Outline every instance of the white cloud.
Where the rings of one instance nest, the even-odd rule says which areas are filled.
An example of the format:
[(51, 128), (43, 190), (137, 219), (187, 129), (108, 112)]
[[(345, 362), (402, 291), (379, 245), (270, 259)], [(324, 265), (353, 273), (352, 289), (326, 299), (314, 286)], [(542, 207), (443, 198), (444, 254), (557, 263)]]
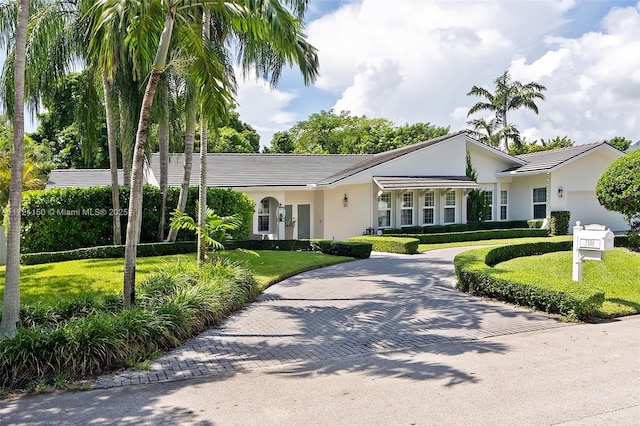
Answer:
[(272, 89), (266, 81), (261, 79), (247, 79), (239, 82), (238, 87), (238, 92), (236, 98), (238, 105), (237, 110), (240, 115), (241, 120), (252, 125), (261, 136), (261, 145), (268, 145), (274, 132), (287, 129), (291, 126), (296, 118), (295, 114), (286, 110), (290, 102), (297, 97), (296, 93)]
[(526, 111), (515, 112), (510, 119), (530, 138), (550, 138), (567, 135), (580, 143), (621, 135), (635, 140), (640, 138), (640, 39), (640, 20), (638, 6), (612, 10), (593, 31), (576, 38), (562, 38), (558, 36), (559, 29), (568, 22), (567, 13), (576, 3), (572, 1), (552, 2), (459, 1), (449, 2), (398, 0), (391, 3), (377, 0), (364, 0), (351, 3), (309, 24), (309, 39), (320, 51), (321, 77), (315, 86), (336, 96), (335, 108), (369, 116), (390, 118), (400, 124), (419, 121), (451, 126), (453, 130), (465, 128), (466, 110), (478, 100), (465, 95), (475, 85), (491, 88), (494, 80), (508, 68), (513, 77), (524, 82), (537, 81), (548, 88), (546, 101), (539, 102), (540, 116)]

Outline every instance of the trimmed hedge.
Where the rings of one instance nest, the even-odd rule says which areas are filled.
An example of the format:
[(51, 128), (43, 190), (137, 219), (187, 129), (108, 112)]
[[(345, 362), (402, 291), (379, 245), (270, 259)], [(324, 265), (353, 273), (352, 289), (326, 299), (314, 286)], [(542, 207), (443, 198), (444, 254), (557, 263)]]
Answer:
[(419, 235), (401, 234), (389, 235), (395, 237), (407, 238), (408, 237), (418, 239), (420, 244), (430, 244), (454, 242), (477, 241), (481, 240), (494, 239), (519, 238), (526, 237), (543, 237), (547, 236), (547, 230), (541, 229), (530, 229), (505, 229), (495, 230), (475, 231), (459, 232), (443, 233), (425, 234)]
[(240, 240), (231, 242), (225, 246), (228, 249), (234, 249), (238, 248), (250, 250), (301, 251), (318, 251), (326, 254), (350, 257), (361, 259), (369, 258), (372, 248), (371, 243), (362, 242), (323, 240)]
[[(22, 253), (47, 252), (109, 245), (113, 243), (111, 191), (109, 187), (94, 187), (92, 188), (68, 188), (39, 191), (26, 191), (23, 196), (21, 230), (21, 249)], [(245, 239), (249, 236), (255, 203), (245, 194), (229, 189), (209, 188), (207, 192), (207, 205), (222, 217), (237, 213), (242, 222), (241, 227), (229, 233), (232, 237), (238, 239)], [(159, 188), (146, 184), (143, 189), (143, 201), (142, 224), (140, 242), (156, 242), (160, 213), (159, 209), (161, 197)], [(165, 236), (168, 232), (170, 213), (175, 209), (179, 195), (179, 188), (168, 188)], [(190, 187), (186, 210), (187, 214), (194, 217), (198, 195), (198, 187)], [(122, 213), (127, 211), (129, 200), (129, 187), (120, 187), (120, 204)], [(181, 231), (178, 235), (178, 240), (195, 240), (195, 232)], [(122, 237), (126, 235), (127, 215), (121, 215)]]
[(526, 222), (529, 228), (541, 228), (543, 224), (544, 220), (542, 219), (530, 219), (532, 220), (527, 220)]
[(492, 265), (517, 257), (534, 255), (557, 251), (564, 251), (571, 248), (571, 242), (559, 242), (555, 243), (537, 243), (491, 248), (486, 248), (468, 251), (460, 254), (453, 260), (458, 281), (456, 287), (462, 291), (476, 295), (491, 298), (516, 304), (551, 313), (555, 313), (570, 317), (584, 319), (594, 315), (596, 310), (604, 301), (604, 293), (581, 283), (572, 283), (570, 287), (561, 290), (555, 289), (548, 289), (498, 278), (491, 275)]
[[(382, 228), (381, 230), (383, 235), (412, 235), (455, 232), (462, 232), (480, 230), (515, 229), (531, 227), (526, 220), (513, 220), (511, 221), (502, 221), (476, 222), (464, 224), (462, 223), (457, 223), (445, 225), (408, 226), (400, 228)], [(540, 220), (540, 225), (543, 223)]]
[[(30, 265), (74, 260), (85, 259), (112, 258), (124, 258), (125, 248), (124, 244), (107, 246), (94, 247), (54, 252), (30, 253), (20, 255), (21, 263), (25, 265)], [(189, 253), (195, 253), (197, 249), (195, 241), (183, 241), (172, 243), (142, 243), (137, 246), (137, 257), (147, 257)]]
[(551, 234), (556, 235), (567, 235), (569, 230), (570, 212), (568, 211), (551, 211), (550, 214), (550, 218), (549, 225)]
[(418, 253), (418, 247), (419, 241), (417, 238), (405, 237), (399, 237), (395, 236), (391, 237), (383, 236), (360, 236), (349, 238), (348, 241), (371, 243), (374, 251), (382, 252), (406, 254), (413, 254)]

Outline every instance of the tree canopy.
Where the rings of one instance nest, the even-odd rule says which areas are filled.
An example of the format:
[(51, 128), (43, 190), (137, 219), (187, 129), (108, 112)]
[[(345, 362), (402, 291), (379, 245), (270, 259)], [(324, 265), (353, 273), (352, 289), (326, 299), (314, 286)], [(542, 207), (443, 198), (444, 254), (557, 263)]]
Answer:
[(607, 141), (608, 144), (623, 152), (625, 151), (629, 148), (632, 143), (632, 141), (621, 136), (617, 136)]
[(596, 185), (596, 195), (599, 202), (603, 206), (608, 210), (615, 211), (621, 213), (629, 220), (640, 214), (640, 150), (636, 150), (621, 157), (612, 163), (601, 176)]
[(307, 120), (298, 122), (289, 130), (275, 133), (271, 141), (271, 147), (264, 152), (277, 153), (351, 154), (373, 154), (420, 142), (444, 135), (449, 132), (449, 128), (434, 126), (429, 123), (406, 124), (402, 126), (396, 126), (390, 120), (382, 118), (369, 118), (365, 116), (353, 116), (347, 111), (341, 111), (338, 115), (332, 110), (324, 111), (310, 115)]

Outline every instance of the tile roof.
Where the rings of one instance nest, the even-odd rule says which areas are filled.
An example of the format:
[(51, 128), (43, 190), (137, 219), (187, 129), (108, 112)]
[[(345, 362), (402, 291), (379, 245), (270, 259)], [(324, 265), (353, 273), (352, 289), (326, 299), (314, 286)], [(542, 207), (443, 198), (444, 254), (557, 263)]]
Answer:
[(479, 185), (467, 176), (410, 176), (402, 177), (374, 176), (375, 183), (382, 189), (415, 189), (438, 188), (477, 188)]
[(595, 143), (576, 145), (571, 147), (533, 153), (517, 155), (516, 158), (526, 161), (527, 164), (505, 170), (505, 172), (509, 172), (517, 174), (522, 173), (530, 173), (548, 171), (568, 161), (586, 153), (603, 145), (605, 142), (597, 142)]
[[(291, 186), (303, 187), (311, 185), (367, 159), (373, 155), (326, 155), (304, 154), (247, 154), (225, 153), (212, 153), (207, 155), (207, 184), (211, 187), (258, 187)], [(182, 181), (184, 154), (170, 154), (169, 164), (168, 182), (169, 186), (179, 186)], [(199, 178), (199, 154), (193, 154), (193, 161), (190, 185), (197, 185)], [(160, 174), (159, 154), (151, 154), (150, 167), (157, 180)]]
[[(53, 169), (46, 185), (46, 189), (57, 188), (65, 188), (69, 187), (84, 188), (100, 186), (111, 186), (111, 177), (109, 169)], [(118, 180), (121, 185), (123, 184), (123, 172), (120, 168), (118, 171)]]

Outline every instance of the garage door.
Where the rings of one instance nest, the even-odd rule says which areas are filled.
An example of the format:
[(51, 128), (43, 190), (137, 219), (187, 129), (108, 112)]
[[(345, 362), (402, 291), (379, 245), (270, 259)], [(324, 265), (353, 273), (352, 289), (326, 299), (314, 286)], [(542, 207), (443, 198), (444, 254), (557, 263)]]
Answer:
[(580, 221), (582, 225), (589, 224), (599, 224), (607, 226), (614, 232), (627, 230), (628, 227), (621, 214), (608, 211), (600, 205), (595, 196), (595, 193), (591, 191), (569, 191), (567, 195), (567, 203), (571, 216), (571, 227), (574, 226), (576, 221)]

